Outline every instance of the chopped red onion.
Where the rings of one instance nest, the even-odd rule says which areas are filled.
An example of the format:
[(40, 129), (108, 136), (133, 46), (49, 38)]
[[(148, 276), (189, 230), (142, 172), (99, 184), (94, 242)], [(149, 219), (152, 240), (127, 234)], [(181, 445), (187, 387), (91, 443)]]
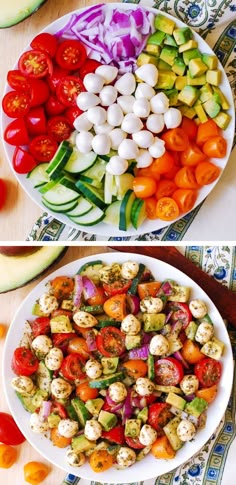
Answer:
[(86, 300), (94, 296), (95, 296), (97, 289), (96, 291), (96, 286), (92, 280), (86, 276), (82, 276), (83, 292), (84, 297)]
[(75, 283), (73, 297), (73, 302), (76, 307), (80, 307), (82, 294), (83, 289), (83, 285), (82, 276), (78, 274), (76, 274), (74, 280), (75, 278)]
[(131, 396), (132, 392), (129, 388), (127, 396), (124, 402), (123, 410), (122, 415), (122, 424), (125, 424), (126, 420), (130, 418), (131, 417), (133, 413), (133, 409), (131, 401)]
[(89, 351), (92, 352), (97, 350), (96, 337), (96, 336), (95, 332), (91, 329), (92, 330), (88, 330), (86, 334), (86, 341), (88, 348)]
[(145, 344), (138, 348), (135, 348), (129, 351), (129, 359), (140, 359), (145, 360), (148, 358), (149, 350), (149, 344)]
[(178, 361), (182, 363), (182, 364), (185, 369), (189, 369), (189, 365), (185, 359), (184, 359), (182, 355), (179, 351), (175, 351), (177, 352), (173, 353), (173, 357), (175, 357)]
[(52, 402), (53, 401), (42, 401), (42, 403), (40, 409), (40, 414), (44, 419), (48, 418), (49, 415), (51, 410)]
[(184, 398), (187, 402), (191, 402), (196, 396), (195, 394), (188, 394), (190, 395), (185, 395)]
[(166, 281), (161, 285), (161, 289), (162, 289), (165, 295), (170, 296), (173, 294), (173, 289), (170, 281), (166, 280), (168, 281)]
[(131, 314), (135, 315), (139, 312), (140, 308), (140, 298), (136, 295), (127, 294), (127, 303)]

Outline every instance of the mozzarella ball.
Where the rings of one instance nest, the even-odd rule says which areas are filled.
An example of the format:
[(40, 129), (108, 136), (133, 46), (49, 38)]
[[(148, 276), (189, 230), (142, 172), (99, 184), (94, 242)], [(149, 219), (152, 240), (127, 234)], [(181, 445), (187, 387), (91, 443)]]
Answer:
[(143, 124), (141, 120), (133, 113), (129, 113), (124, 116), (121, 126), (121, 130), (122, 128), (126, 133), (131, 134), (132, 134), (141, 130), (143, 126)]
[(116, 456), (116, 458), (117, 462), (120, 467), (125, 468), (132, 466), (135, 463), (136, 459), (136, 454), (134, 450), (128, 447), (121, 447), (118, 452)]
[(49, 293), (45, 293), (43, 294), (42, 294), (39, 300), (39, 303), (40, 309), (45, 316), (48, 315), (50, 315), (51, 312), (57, 309), (59, 305), (57, 299), (52, 295), (47, 294)]
[(92, 128), (93, 124), (93, 123), (90, 122), (87, 117), (87, 113), (82, 113), (82, 114), (78, 116), (75, 120), (73, 124), (75, 129), (80, 132), (81, 131), (88, 131)]
[(161, 356), (165, 354), (169, 351), (169, 343), (166, 337), (160, 334), (156, 334), (158, 335), (153, 336), (150, 342), (150, 345), (149, 350), (152, 355)]
[(124, 114), (123, 116), (123, 112), (121, 108), (118, 104), (114, 103), (115, 104), (110, 105), (107, 110), (107, 121), (110, 125), (114, 127), (116, 126), (120, 126), (123, 120)]
[(99, 134), (94, 136), (92, 140), (92, 148), (95, 153), (99, 155), (105, 155), (109, 153), (111, 148), (111, 144), (109, 136), (107, 133), (103, 133), (105, 134)]
[(110, 133), (113, 128), (113, 127), (106, 122), (105, 123), (97, 125), (94, 125), (93, 129), (94, 129), (95, 134), (110, 134)]
[(155, 388), (155, 384), (149, 379), (144, 377), (141, 377), (136, 380), (135, 391), (141, 396), (146, 396), (150, 395), (154, 392)]
[(58, 430), (59, 434), (67, 438), (71, 438), (77, 433), (79, 428), (78, 423), (78, 422), (71, 419), (61, 419), (58, 425)]
[(193, 423), (191, 422), (187, 419), (182, 419), (184, 420), (181, 420), (178, 426), (176, 431), (178, 436), (181, 441), (185, 442), (189, 441), (193, 439), (196, 433), (196, 429)]
[(138, 99), (143, 98), (143, 97), (149, 100), (155, 95), (155, 91), (151, 86), (144, 82), (138, 84), (135, 93), (135, 98)]
[(121, 267), (121, 276), (126, 279), (131, 280), (137, 276), (139, 269), (139, 265), (137, 262), (131, 261), (127, 261), (123, 263)]
[(98, 74), (103, 77), (104, 81), (105, 84), (109, 84), (113, 82), (116, 78), (118, 73), (118, 69), (119, 68), (108, 65), (101, 65), (96, 68), (95, 73)]
[(89, 121), (95, 125), (99, 125), (104, 124), (107, 118), (107, 114), (105, 109), (99, 106), (94, 106), (96, 107), (89, 108), (87, 112), (87, 117)]
[(103, 106), (109, 106), (116, 102), (117, 97), (117, 93), (118, 95), (116, 88), (113, 86), (104, 86), (99, 95), (100, 97), (102, 107)]
[(53, 347), (46, 356), (45, 359), (45, 363), (48, 369), (51, 370), (58, 370), (61, 366), (64, 357), (61, 349), (56, 347)]
[(117, 99), (117, 103), (121, 108), (124, 114), (127, 114), (133, 112), (133, 107), (135, 100), (134, 96), (131, 95), (127, 96), (123, 95), (125, 96), (119, 96)]
[(139, 168), (143, 168), (147, 167), (151, 165), (153, 161), (153, 157), (151, 155), (148, 150), (142, 149), (141, 150), (140, 148), (138, 157), (136, 157), (136, 163), (137, 161), (136, 167)]
[(181, 381), (180, 383), (180, 387), (184, 393), (185, 395), (189, 395), (193, 394), (197, 391), (199, 386), (199, 382), (197, 378), (194, 374), (190, 374), (192, 375), (185, 375)]
[(140, 308), (142, 312), (153, 313), (160, 313), (163, 309), (163, 302), (161, 298), (157, 297), (147, 296), (148, 297), (144, 297), (140, 302)]
[(206, 343), (213, 337), (214, 333), (214, 328), (212, 324), (208, 322), (202, 322), (198, 327), (195, 336), (195, 340), (201, 344), (202, 345), (204, 345)]
[(81, 311), (80, 310), (75, 313), (74, 312), (73, 318), (74, 322), (81, 327), (86, 328), (92, 327), (96, 325), (97, 325), (98, 322), (94, 315), (90, 314), (89, 312)]
[(156, 137), (154, 139), (154, 143), (148, 148), (149, 152), (153, 158), (158, 158), (162, 156), (165, 152), (166, 151), (165, 146), (165, 142), (162, 140)]
[(95, 379), (101, 376), (103, 371), (103, 369), (101, 364), (99, 361), (92, 359), (90, 359), (86, 362), (85, 367), (85, 371), (88, 377), (92, 379)]
[(143, 98), (137, 99), (135, 100), (133, 106), (133, 111), (135, 115), (141, 118), (146, 118), (149, 116), (150, 112), (150, 104), (148, 100), (146, 98), (142, 97)]
[(164, 123), (164, 119), (163, 115), (159, 114), (152, 114), (148, 116), (146, 123), (146, 128), (151, 131), (151, 132), (156, 134), (162, 132), (164, 128), (165, 124)]
[(132, 137), (136, 144), (141, 148), (149, 148), (154, 142), (154, 137), (152, 133), (150, 131), (146, 130), (142, 130), (132, 134)]
[(136, 85), (136, 81), (134, 76), (133, 74), (128, 72), (128, 73), (123, 74), (116, 82), (115, 85), (115, 87), (120, 94), (123, 95), (131, 95), (135, 90)]
[(26, 376), (16, 376), (18, 377), (14, 377), (11, 382), (11, 385), (15, 391), (19, 392), (22, 396), (28, 396), (32, 394), (34, 394), (36, 388), (31, 378)]
[(44, 433), (48, 431), (49, 427), (48, 421), (43, 418), (40, 414), (35, 412), (30, 415), (30, 427), (33, 432), (38, 433)]
[(150, 101), (151, 111), (156, 114), (163, 114), (168, 110), (169, 106), (169, 99), (164, 93), (160, 92), (153, 96)]
[(116, 156), (112, 156), (106, 166), (106, 171), (113, 175), (120, 175), (124, 173), (125, 173), (129, 166), (128, 161), (122, 158), (118, 155), (114, 155)]
[(136, 143), (133, 140), (129, 139), (124, 139), (120, 144), (118, 148), (118, 152), (119, 156), (127, 160), (136, 159), (139, 153), (138, 147)]
[(94, 441), (95, 441), (101, 437), (102, 433), (102, 426), (94, 419), (90, 419), (92, 420), (87, 420), (85, 425), (84, 432), (85, 437), (89, 440)]
[(157, 438), (157, 433), (155, 429), (151, 426), (147, 424), (144, 424), (141, 429), (139, 437), (139, 440), (143, 445), (148, 446), (152, 445), (156, 440)]
[(118, 150), (118, 148), (122, 141), (127, 137), (127, 133), (126, 133), (120, 128), (114, 128), (109, 132), (109, 136), (111, 143), (111, 149), (114, 150)]
[(164, 120), (166, 127), (167, 128), (169, 129), (178, 127), (181, 124), (182, 120), (182, 115), (180, 111), (176, 108), (170, 107), (164, 114)]
[(194, 299), (196, 300), (192, 300), (189, 305), (190, 312), (192, 313), (193, 317), (198, 319), (202, 318), (207, 314), (208, 310), (206, 305), (203, 301), (199, 299)]
[(104, 83), (104, 78), (100, 75), (97, 73), (89, 73), (87, 74), (86, 74), (83, 80), (83, 83), (86, 90), (87, 91), (94, 94), (98, 93), (102, 90)]
[(108, 389), (109, 397), (110, 395), (111, 400), (117, 403), (124, 401), (127, 396), (127, 390), (125, 386), (122, 382), (115, 382), (110, 385)]
[(85, 464), (86, 460), (84, 453), (78, 452), (74, 451), (76, 450), (68, 449), (66, 453), (66, 460), (67, 462), (70, 466), (79, 467)]
[(57, 399), (67, 399), (70, 395), (73, 389), (72, 388), (71, 384), (61, 378), (56, 378), (52, 380), (51, 385), (51, 391), (53, 395)]
[(50, 338), (46, 335), (38, 335), (32, 342), (32, 347), (35, 352), (42, 358), (47, 355), (50, 350), (52, 347), (53, 346), (51, 338)]
[(137, 69), (136, 68), (135, 74), (137, 77), (152, 87), (153, 87), (157, 84), (158, 78), (158, 71), (157, 67), (153, 64), (144, 64)]
[(92, 93), (86, 92), (81, 92), (77, 97), (77, 98), (76, 102), (78, 107), (82, 110), (85, 111), (92, 107), (96, 106), (100, 104), (100, 97)]
[(121, 325), (121, 329), (125, 334), (130, 335), (137, 335), (141, 330), (141, 323), (133, 314), (129, 314), (122, 320)]
[(80, 131), (76, 136), (76, 146), (80, 152), (85, 154), (90, 152), (92, 148), (92, 144), (93, 136), (89, 131)]

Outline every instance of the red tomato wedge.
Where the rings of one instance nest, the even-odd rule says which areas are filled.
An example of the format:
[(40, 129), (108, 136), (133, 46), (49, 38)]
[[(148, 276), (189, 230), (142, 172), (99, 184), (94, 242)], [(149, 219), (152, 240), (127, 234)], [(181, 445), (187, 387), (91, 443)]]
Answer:
[(113, 357), (122, 355), (125, 351), (126, 347), (125, 346), (125, 336), (118, 328), (111, 326), (101, 329), (99, 334), (97, 336), (96, 341), (99, 352), (103, 355), (107, 357)]
[(73, 381), (77, 379), (85, 378), (86, 376), (87, 375), (82, 372), (82, 368), (85, 362), (84, 358), (79, 354), (75, 353), (73, 353), (66, 356), (63, 361), (60, 370), (60, 372), (66, 380), (67, 379)]
[(56, 141), (50, 136), (46, 134), (45, 135), (41, 135), (34, 137), (29, 146), (29, 148), (30, 152), (35, 159), (35, 160), (43, 162), (49, 162), (52, 158), (56, 151), (58, 146)]
[(184, 371), (182, 365), (178, 360), (173, 357), (169, 357), (160, 359), (155, 362), (155, 379), (157, 384), (167, 386), (176, 386), (182, 379), (184, 375)]
[(25, 116), (28, 111), (30, 107), (30, 94), (26, 92), (23, 92), (11, 91), (4, 95), (2, 102), (2, 106), (4, 113), (8, 116), (12, 118), (21, 118)]
[(25, 347), (19, 347), (15, 349), (12, 360), (12, 369), (17, 375), (28, 376), (29, 376), (36, 372), (38, 368), (39, 362), (38, 360), (31, 350)]
[(52, 62), (48, 54), (39, 50), (33, 50), (35, 49), (24, 52), (20, 57), (18, 62), (18, 66), (20, 70), (26, 77), (33, 78), (41, 78), (47, 75), (47, 74), (51, 74), (53, 69)]
[(57, 40), (55, 36), (49, 33), (45, 32), (39, 34), (31, 41), (30, 45), (33, 49), (45, 52), (53, 58), (55, 54), (57, 49)]
[(64, 69), (75, 70), (79, 69), (83, 64), (87, 56), (86, 50), (83, 44), (77, 40), (69, 39), (61, 42), (58, 47), (56, 53), (56, 60), (58, 65)]
[(76, 106), (76, 100), (78, 95), (83, 91), (84, 91), (84, 87), (82, 82), (80, 78), (72, 76), (68, 76), (61, 78), (58, 82), (56, 89), (56, 94), (59, 101), (63, 104), (68, 107), (72, 106)]
[(222, 364), (218, 361), (215, 360), (211, 358), (204, 358), (194, 366), (194, 372), (199, 381), (201, 386), (204, 388), (212, 387), (214, 385), (218, 384), (219, 381), (221, 376), (222, 370)]
[(29, 138), (25, 122), (22, 118), (18, 118), (18, 119), (13, 120), (6, 128), (4, 132), (4, 140), (8, 143), (15, 146), (22, 145), (27, 145), (29, 142)]
[(25, 174), (31, 171), (37, 165), (36, 161), (31, 154), (19, 147), (16, 147), (16, 148), (13, 155), (13, 167), (16, 172), (21, 174)]

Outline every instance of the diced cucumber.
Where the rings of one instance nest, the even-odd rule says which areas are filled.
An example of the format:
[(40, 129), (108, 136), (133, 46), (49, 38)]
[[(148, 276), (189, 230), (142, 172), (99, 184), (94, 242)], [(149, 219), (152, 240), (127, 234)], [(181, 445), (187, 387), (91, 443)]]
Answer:
[(86, 409), (85, 403), (78, 398), (75, 398), (71, 400), (71, 403), (73, 407), (77, 414), (79, 422), (80, 423), (82, 427), (84, 427), (86, 423), (86, 421), (90, 419), (91, 415), (87, 408)]
[(52, 189), (60, 182), (60, 178), (56, 179), (58, 180), (50, 180), (50, 181), (46, 183), (41, 186), (40, 185), (39, 192), (43, 194), (48, 192), (48, 191)]
[(131, 222), (134, 228), (137, 229), (139, 228), (146, 218), (146, 208), (145, 201), (142, 199), (136, 198), (133, 203), (131, 209)]
[(105, 174), (106, 170), (106, 162), (102, 159), (99, 157), (97, 157), (96, 161), (90, 168), (83, 172), (83, 175), (90, 177), (99, 181), (101, 181), (103, 178)]
[(90, 167), (95, 163), (97, 156), (93, 151), (92, 151), (88, 153), (84, 154), (80, 152), (74, 147), (72, 154), (71, 154), (69, 159), (64, 167), (64, 170), (68, 172), (73, 174), (82, 172)]
[(120, 215), (120, 211), (121, 201), (117, 200), (108, 206), (105, 212), (105, 216), (103, 220), (103, 222), (107, 224), (111, 224), (117, 227), (118, 227), (119, 223)]
[(149, 353), (147, 362), (148, 366), (148, 377), (150, 380), (154, 380), (155, 376), (155, 372), (154, 363), (155, 365), (154, 357), (153, 355)]
[(138, 285), (140, 282), (142, 278), (144, 272), (146, 268), (144, 264), (142, 263), (140, 263), (138, 272), (136, 276), (133, 280), (131, 285), (127, 293), (130, 294), (135, 295), (137, 291)]
[(27, 174), (27, 178), (29, 178), (33, 183), (35, 188), (39, 187), (42, 185), (43, 185), (50, 181), (48, 173), (46, 171), (48, 167), (49, 164), (47, 163), (39, 163), (32, 171)]
[(99, 275), (99, 271), (102, 269), (103, 265), (103, 264), (101, 260), (94, 260), (96, 261), (92, 261), (81, 266), (77, 273), (89, 277), (97, 286), (100, 280)]
[(81, 196), (76, 202), (76, 206), (71, 210), (67, 212), (67, 214), (69, 217), (73, 216), (81, 216), (89, 212), (93, 207), (93, 205), (86, 199)]
[(172, 447), (175, 451), (179, 450), (183, 445), (184, 444), (183, 441), (180, 440), (177, 434), (177, 428), (181, 420), (179, 417), (176, 417), (167, 423), (167, 424), (163, 429)]
[(51, 204), (44, 199), (44, 196), (42, 199), (43, 204), (49, 209), (54, 212), (57, 212), (66, 213), (69, 211), (74, 209), (77, 205), (77, 200), (74, 200), (65, 204), (56, 205), (52, 204)]
[(131, 189), (129, 189), (122, 200), (120, 208), (120, 210), (119, 229), (125, 231), (129, 228), (131, 220), (131, 209), (134, 201), (136, 197), (134, 193)]
[(67, 162), (70, 157), (73, 150), (73, 149), (69, 142), (65, 140), (63, 140), (60, 144), (55, 154), (52, 159), (47, 168), (47, 172), (49, 175), (50, 179), (54, 180), (58, 178), (61, 174)]
[(48, 203), (56, 205), (60, 205), (65, 204), (78, 199), (78, 192), (76, 192), (76, 191), (66, 187), (60, 183), (56, 183), (55, 185), (44, 194), (44, 201), (48, 202)]
[(76, 182), (76, 186), (79, 191), (91, 202), (96, 206), (102, 210), (105, 208), (106, 204), (105, 205), (103, 194), (96, 188), (90, 185), (85, 182), (79, 180)]
[(90, 211), (85, 214), (80, 216), (72, 216), (68, 214), (67, 214), (72, 221), (80, 225), (86, 226), (93, 225), (98, 223), (103, 219), (105, 215), (103, 211), (98, 207), (94, 207), (93, 209), (89, 210)]

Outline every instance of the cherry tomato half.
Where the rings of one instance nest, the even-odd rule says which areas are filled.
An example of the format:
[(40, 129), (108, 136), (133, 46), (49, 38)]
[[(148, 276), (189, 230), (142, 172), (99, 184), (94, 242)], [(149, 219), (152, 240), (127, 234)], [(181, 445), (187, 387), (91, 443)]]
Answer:
[(144, 198), (149, 197), (155, 194), (157, 187), (157, 183), (155, 179), (151, 177), (145, 176), (138, 176), (133, 178), (133, 190), (136, 196), (137, 197)]
[(170, 197), (162, 197), (157, 201), (156, 212), (158, 218), (165, 221), (169, 221), (173, 220), (179, 216), (179, 208), (175, 200)]
[(30, 102), (30, 106), (32, 107), (39, 106), (43, 104), (48, 100), (50, 92), (47, 84), (44, 80), (40, 79), (30, 79), (30, 96), (31, 94)]
[(108, 284), (104, 283), (103, 282), (103, 287), (105, 291), (108, 296), (112, 296), (118, 294), (127, 293), (127, 292), (130, 287), (132, 283), (132, 280), (127, 280), (120, 278), (120, 279)]
[(136, 449), (141, 449), (145, 448), (145, 444), (144, 446), (140, 441), (138, 437), (136, 437), (134, 438), (125, 436), (125, 441), (127, 445), (131, 448)]
[(70, 124), (65, 116), (56, 116), (51, 118), (50, 118), (47, 124), (47, 131), (50, 136), (55, 140), (58, 142), (60, 142), (65, 139), (69, 138), (70, 135), (72, 131), (71, 125)]
[(172, 324), (176, 323), (177, 321), (181, 321), (183, 327), (181, 328), (185, 329), (188, 325), (192, 319), (192, 315), (189, 309), (189, 307), (186, 303), (178, 302), (174, 302), (168, 301), (165, 307), (165, 313), (169, 315), (170, 314), (169, 320), (168, 321)]
[(46, 134), (44, 135), (35, 136), (29, 145), (29, 150), (32, 155), (35, 159), (35, 160), (43, 162), (49, 162), (52, 158), (56, 151), (58, 146), (56, 141), (50, 136)]
[(25, 441), (25, 437), (24, 436), (19, 429), (15, 422), (13, 418), (10, 414), (4, 412), (0, 412), (0, 442), (1, 442), (8, 445), (14, 445), (12, 446), (18, 445), (24, 442)]
[(30, 94), (26, 92), (23, 92), (11, 91), (6, 94), (5, 95), (2, 101), (2, 106), (3, 110), (7, 116), (14, 118), (20, 118), (25, 116), (28, 111), (30, 107)]
[(34, 50), (38, 50), (44, 52), (45, 52), (52, 57), (54, 57), (57, 47), (57, 41), (56, 37), (49, 33), (44, 32), (39, 34), (31, 41), (30, 45)]
[(73, 381), (76, 379), (86, 378), (86, 374), (82, 372), (82, 367), (84, 366), (85, 362), (81, 355), (76, 353), (73, 353), (66, 356), (63, 361), (60, 370), (60, 372), (66, 380), (67, 379)]
[(56, 65), (54, 66), (53, 64), (53, 70), (52, 74), (47, 76), (46, 78), (48, 83), (49, 89), (50, 87), (51, 92), (55, 92), (56, 90), (57, 85), (60, 79), (61, 79), (64, 77), (69, 75), (69, 70), (63, 69)]
[(47, 130), (46, 129), (46, 118), (45, 114), (44, 109), (42, 106), (38, 106), (29, 110), (25, 118), (26, 126), (28, 131), (30, 135), (35, 136), (45, 134)]
[(12, 70), (8, 71), (7, 76), (7, 81), (11, 88), (17, 91), (20, 91), (25, 92), (30, 90), (30, 85), (29, 81), (26, 77), (20, 70), (16, 69), (14, 70)]
[(39, 50), (30, 50), (23, 53), (19, 59), (18, 64), (19, 69), (26, 77), (33, 78), (41, 78), (47, 75), (52, 73), (52, 62), (50, 58), (46, 53)]
[(15, 146), (22, 145), (26, 145), (29, 143), (29, 139), (27, 130), (25, 122), (22, 118), (18, 118), (18, 119), (13, 120), (6, 128), (4, 132), (4, 140), (8, 143)]
[(55, 95), (51, 95), (47, 101), (45, 105), (45, 109), (47, 113), (48, 116), (54, 116), (62, 114), (65, 110), (65, 105), (61, 103), (60, 102)]
[(13, 162), (12, 160), (14, 170), (18, 173), (23, 174), (30, 172), (37, 165), (36, 161), (31, 154), (24, 150), (20, 147), (16, 147), (16, 148), (13, 155)]
[(122, 355), (125, 351), (125, 336), (118, 328), (111, 326), (101, 329), (99, 334), (97, 336), (96, 341), (99, 352), (103, 355), (107, 357), (113, 357)]
[(168, 150), (178, 151), (182, 151), (186, 149), (189, 143), (187, 134), (185, 132), (182, 128), (178, 127), (177, 128), (173, 128), (166, 131), (161, 137), (165, 142), (165, 148)]
[(83, 80), (86, 74), (95, 72), (95, 71), (101, 64), (100, 62), (94, 59), (86, 59), (82, 66), (80, 67), (79, 71), (79, 75), (82, 80)]
[(37, 371), (39, 363), (38, 359), (36, 357), (31, 350), (25, 347), (19, 347), (15, 349), (12, 359), (12, 369), (17, 375), (28, 376), (32, 375), (33, 373)]
[(152, 426), (156, 431), (159, 431), (159, 436), (162, 429), (172, 417), (172, 413), (170, 411), (170, 406), (168, 403), (162, 402), (160, 403), (154, 403), (149, 406), (148, 413), (148, 424)]
[(69, 39), (61, 42), (58, 47), (56, 53), (56, 60), (59, 66), (65, 69), (76, 70), (80, 68), (83, 64), (87, 56), (86, 50), (83, 44), (77, 40)]
[(103, 431), (102, 434), (102, 438), (109, 440), (111, 442), (122, 445), (123, 444), (125, 443), (124, 428), (124, 426), (120, 425), (118, 425), (108, 431)]
[(199, 381), (200, 385), (204, 388), (207, 388), (212, 386), (218, 384), (219, 381), (221, 376), (222, 370), (222, 366), (220, 362), (215, 360), (211, 358), (204, 358), (196, 364), (194, 368), (194, 372)]
[(61, 78), (58, 83), (56, 89), (56, 94), (58, 98), (59, 101), (66, 106), (70, 107), (71, 106), (76, 106), (76, 101), (78, 94), (85, 90), (82, 82), (80, 78), (71, 76), (67, 76), (62, 78)]
[(34, 338), (40, 335), (46, 335), (50, 333), (50, 318), (48, 317), (38, 317), (32, 322), (31, 323), (31, 327), (32, 333)]
[(155, 362), (155, 379), (157, 384), (167, 386), (176, 386), (182, 379), (184, 375), (183, 365), (176, 359), (172, 357), (168, 357), (160, 359)]
[(90, 399), (94, 399), (98, 397), (98, 390), (96, 389), (94, 389), (89, 386), (89, 382), (83, 382), (76, 387), (76, 395), (84, 402), (88, 401)]

